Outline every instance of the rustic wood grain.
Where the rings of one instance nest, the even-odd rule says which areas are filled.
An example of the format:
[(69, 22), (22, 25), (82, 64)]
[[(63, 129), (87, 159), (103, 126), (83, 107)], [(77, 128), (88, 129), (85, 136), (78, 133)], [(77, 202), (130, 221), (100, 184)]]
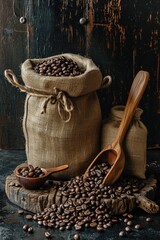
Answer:
[(160, 37), (160, 14), (158, 10), (160, 7), (160, 1), (144, 1), (146, 0), (138, 1), (126, 0), (104, 1), (95, 0), (90, 2), (89, 24), (87, 25), (88, 31), (87, 53), (100, 67), (104, 75), (109, 74), (113, 77), (112, 87), (109, 89), (99, 91), (99, 97), (101, 102), (102, 110), (104, 118), (108, 117), (108, 113), (111, 106), (122, 104), (123, 106), (125, 104), (128, 92), (135, 74), (141, 69), (149, 71), (150, 75), (149, 85), (139, 106), (144, 110), (144, 113), (142, 119), (148, 129), (148, 146), (159, 146), (160, 133), (159, 129), (160, 125), (160, 100), (160, 79), (159, 75), (160, 67), (159, 55)]
[[(46, 208), (50, 208), (54, 202), (59, 206), (60, 204), (65, 203), (66, 199), (65, 197), (60, 197), (57, 183), (52, 185), (46, 184), (39, 190), (29, 190), (24, 188), (20, 186), (15, 176), (11, 175), (6, 178), (5, 189), (6, 194), (8, 198), (11, 202), (24, 209), (30, 211), (34, 213), (43, 211), (45, 207)], [(151, 214), (156, 214), (159, 210), (159, 206), (153, 201), (148, 198), (154, 199), (157, 184), (157, 180), (150, 176), (145, 182), (145, 187), (141, 190), (140, 194), (136, 194), (135, 196), (129, 196), (129, 195), (124, 198), (118, 199), (103, 199), (107, 207), (108, 211), (112, 214), (116, 215), (118, 214), (122, 214), (126, 212), (130, 212), (138, 207)]]
[(1, 67), (0, 76), (0, 81), (1, 85), (0, 90), (0, 148), (6, 149), (7, 148), (24, 148), (24, 140), (22, 132), (22, 120), (24, 100), (24, 96), (11, 86), (5, 79), (3, 73), (6, 68), (10, 68), (14, 70), (18, 77), (20, 76), (20, 63), (28, 57), (27, 50), (28, 45), (27, 40), (27, 31), (26, 26), (19, 23), (19, 16), (15, 11), (13, 1), (0, 1), (0, 51), (1, 55), (0, 60), (0, 69)]
[(45, 1), (47, 0), (38, 1), (38, 2), (34, 0), (30, 2), (28, 14), (29, 21), (30, 25), (29, 24), (30, 44), (31, 48), (30, 49), (30, 57), (46, 57), (65, 52), (69, 52), (78, 53), (85, 55), (85, 28), (79, 24), (79, 20), (83, 15), (85, 10), (86, 4), (86, 0), (66, 1), (68, 0), (60, 1)]

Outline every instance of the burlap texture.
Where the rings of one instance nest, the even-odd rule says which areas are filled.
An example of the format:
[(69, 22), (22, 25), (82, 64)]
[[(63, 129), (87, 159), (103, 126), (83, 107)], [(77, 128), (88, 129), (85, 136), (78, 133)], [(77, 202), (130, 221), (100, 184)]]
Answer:
[[(55, 178), (58, 180), (65, 180), (82, 174), (93, 159), (100, 150), (100, 138), (101, 116), (101, 111), (99, 101), (95, 91), (101, 87), (102, 83), (102, 74), (92, 60), (73, 54), (61, 54), (77, 62), (79, 66), (82, 65), (86, 69), (84, 73), (75, 77), (59, 77), (41, 76), (33, 70), (33, 64), (47, 59), (33, 59), (27, 60), (22, 64), (21, 69), (22, 78), (26, 86), (30, 88), (45, 91), (52, 99), (52, 94), (54, 95), (55, 88), (62, 92), (62, 97), (60, 100), (56, 99), (47, 101), (45, 112), (42, 115), (42, 110), (44, 106), (47, 96), (42, 96), (27, 94), (23, 122), (23, 129), (26, 142), (26, 149), (27, 161), (35, 167), (37, 166), (47, 168), (54, 167), (65, 164), (69, 164), (69, 168), (65, 171), (54, 174)], [(61, 105), (64, 99), (73, 105), (70, 118), (66, 123), (62, 118), (60, 112), (60, 108), (58, 108), (58, 103)], [(62, 105), (62, 115), (68, 114)]]
[[(143, 123), (140, 118), (142, 113), (143, 113), (143, 109), (137, 108), (135, 112), (135, 114), (131, 122), (122, 145), (125, 155), (125, 160), (126, 158), (124, 172), (125, 174), (134, 176), (143, 179), (145, 179), (146, 164), (146, 159), (147, 137), (147, 129)], [(116, 136), (123, 114), (125, 106), (119, 106), (112, 107), (109, 117), (104, 123), (102, 128), (101, 147), (102, 148), (112, 143), (114, 140)]]
[(63, 77), (43, 76), (36, 73), (33, 68), (33, 64), (36, 64), (44, 60), (46, 60), (52, 58), (52, 57), (40, 59), (28, 59), (22, 64), (21, 68), (21, 72), (22, 78), (26, 86), (36, 89), (48, 91), (48, 94), (53, 94), (54, 92), (54, 88), (60, 89), (60, 90), (65, 92), (71, 97), (76, 97), (87, 94), (93, 92), (97, 90), (101, 87), (102, 83), (102, 76), (101, 72), (91, 59), (75, 54), (67, 53), (64, 54), (56, 55), (54, 57), (60, 56), (64, 56), (71, 59), (76, 62), (81, 67), (85, 69), (85, 71), (83, 74), (73, 77)]

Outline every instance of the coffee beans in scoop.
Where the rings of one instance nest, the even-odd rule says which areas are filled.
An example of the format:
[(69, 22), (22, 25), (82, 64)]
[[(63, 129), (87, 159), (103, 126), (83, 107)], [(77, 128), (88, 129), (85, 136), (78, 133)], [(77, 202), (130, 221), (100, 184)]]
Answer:
[(74, 77), (79, 75), (83, 73), (84, 71), (84, 69), (80, 68), (76, 62), (71, 59), (67, 58), (64, 56), (57, 56), (36, 64), (34, 67), (34, 69), (38, 74), (46, 76), (54, 76), (58, 77), (63, 76), (69, 76)]
[(42, 171), (40, 167), (35, 167), (35, 169), (32, 165), (28, 165), (28, 167), (22, 167), (19, 172), (20, 175), (24, 177), (28, 177), (33, 178), (40, 177), (44, 176), (44, 172)]

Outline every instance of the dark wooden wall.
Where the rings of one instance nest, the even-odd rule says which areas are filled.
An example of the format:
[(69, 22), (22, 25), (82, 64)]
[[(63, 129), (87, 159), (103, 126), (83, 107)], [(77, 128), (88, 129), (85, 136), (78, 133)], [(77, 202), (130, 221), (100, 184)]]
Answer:
[[(24, 148), (24, 139), (22, 129), (23, 110), (25, 95), (13, 87), (5, 80), (3, 72), (5, 68), (11, 68), (16, 74), (20, 82), (22, 81), (20, 75), (20, 66), (23, 61), (28, 58), (37, 58), (50, 56), (65, 52), (69, 52), (81, 54), (92, 58), (102, 71), (103, 75), (110, 74), (113, 79), (112, 86), (108, 89), (99, 90), (98, 94), (102, 108), (103, 118), (107, 117), (111, 107), (118, 104), (125, 104), (132, 81), (136, 73), (141, 69), (149, 71), (150, 75), (150, 80), (146, 91), (141, 101), (140, 106), (144, 111), (142, 119), (148, 129), (148, 147), (160, 147), (160, 79), (159, 75), (160, 71), (160, 1), (158, 0), (95, 0), (7, 0), (0, 0), (0, 102), (0, 148), (9, 149), (15, 149)], [(83, 17), (88, 21), (84, 24), (80, 24), (79, 20)]]

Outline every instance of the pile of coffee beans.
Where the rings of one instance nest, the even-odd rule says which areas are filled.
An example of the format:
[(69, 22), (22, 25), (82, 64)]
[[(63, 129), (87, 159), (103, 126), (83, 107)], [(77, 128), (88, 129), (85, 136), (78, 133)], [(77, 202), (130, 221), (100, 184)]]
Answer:
[[(120, 179), (117, 183), (112, 186), (103, 186), (103, 179), (110, 166), (107, 165), (107, 163), (101, 163), (103, 164), (96, 165), (90, 170), (88, 178), (85, 180), (83, 180), (83, 176), (78, 176), (62, 184), (59, 188), (60, 196), (66, 199), (65, 203), (58, 206), (54, 203), (51, 208), (46, 208), (40, 213), (34, 214), (33, 219), (37, 221), (39, 225), (51, 228), (57, 228), (62, 231), (66, 229), (69, 230), (74, 228), (76, 230), (80, 230), (88, 227), (97, 229), (97, 231), (102, 231), (113, 226), (115, 224), (119, 222), (119, 217), (113, 215), (107, 207), (103, 199), (110, 199), (125, 198), (129, 195), (133, 195), (134, 193), (138, 193), (144, 185), (140, 180), (136, 179), (130, 179), (124, 178)], [(130, 227), (129, 224), (128, 222), (128, 227)]]
[(32, 165), (28, 165), (28, 167), (23, 167), (19, 170), (19, 174), (24, 177), (35, 178), (44, 176), (45, 174), (41, 169), (40, 167), (35, 167), (35, 169)]
[(54, 76), (58, 77), (63, 76), (69, 76), (74, 77), (84, 73), (84, 69), (80, 68), (76, 62), (71, 59), (67, 58), (64, 56), (57, 56), (36, 64), (34, 67), (34, 70), (41, 75), (48, 76)]

